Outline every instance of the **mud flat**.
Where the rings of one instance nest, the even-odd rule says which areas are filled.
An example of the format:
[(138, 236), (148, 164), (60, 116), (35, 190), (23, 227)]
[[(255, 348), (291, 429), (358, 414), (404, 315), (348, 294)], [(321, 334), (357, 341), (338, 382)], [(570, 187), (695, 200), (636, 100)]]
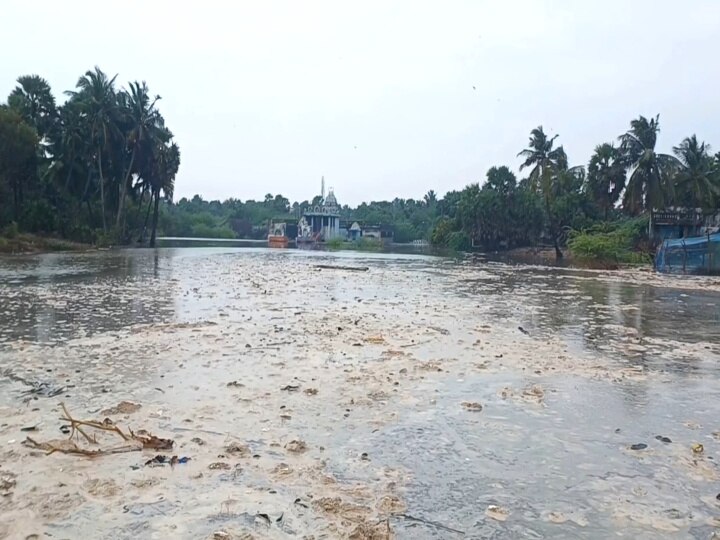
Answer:
[[(0, 265), (0, 537), (5, 538), (209, 538), (605, 538), (621, 533), (630, 538), (710, 538), (720, 523), (719, 421), (720, 287), (711, 280), (666, 280), (638, 273), (582, 272), (414, 256), (272, 252), (265, 250), (165, 249), (15, 258)], [(98, 421), (137, 434), (140, 430), (174, 442), (171, 450), (143, 449), (90, 457), (27, 447), (25, 439), (65, 446), (69, 435), (61, 403), (78, 419)], [(96, 430), (98, 444), (72, 438), (79, 447), (102, 450), (129, 443), (110, 431)], [(342, 269), (368, 266), (366, 273)]]

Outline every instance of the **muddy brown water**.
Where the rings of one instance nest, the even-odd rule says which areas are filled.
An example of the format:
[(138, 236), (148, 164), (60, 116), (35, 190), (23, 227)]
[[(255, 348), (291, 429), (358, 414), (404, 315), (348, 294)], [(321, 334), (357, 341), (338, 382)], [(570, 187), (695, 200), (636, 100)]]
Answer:
[[(644, 272), (594, 272), (496, 263), (477, 258), (447, 258), (393, 254), (329, 253), (222, 248), (186, 248), (0, 258), (0, 372), (0, 473), (0, 537), (107, 538), (548, 538), (711, 538), (720, 523), (720, 415), (720, 282), (707, 278), (663, 277)], [(130, 452), (91, 458), (34, 450), (20, 444), (28, 434), (40, 442), (68, 438), (59, 431), (62, 401), (76, 418), (101, 419), (108, 413), (117, 425), (174, 439), (173, 454), (192, 458), (186, 465), (144, 467), (157, 451)], [(64, 390), (54, 397), (33, 396), (18, 377)], [(368, 272), (315, 269), (320, 264), (369, 266)], [(142, 405), (136, 412), (104, 413), (123, 400)], [(99, 448), (123, 442), (102, 433)]]

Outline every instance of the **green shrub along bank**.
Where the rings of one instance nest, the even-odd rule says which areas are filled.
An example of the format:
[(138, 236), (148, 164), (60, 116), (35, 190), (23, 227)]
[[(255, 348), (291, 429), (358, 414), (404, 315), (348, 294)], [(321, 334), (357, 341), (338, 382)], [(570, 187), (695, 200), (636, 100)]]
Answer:
[(648, 218), (638, 218), (612, 222), (608, 222), (595, 225), (585, 230), (571, 233), (568, 243), (568, 248), (575, 259), (608, 267), (615, 267), (621, 264), (646, 264), (652, 262), (652, 254), (649, 248), (648, 234)]

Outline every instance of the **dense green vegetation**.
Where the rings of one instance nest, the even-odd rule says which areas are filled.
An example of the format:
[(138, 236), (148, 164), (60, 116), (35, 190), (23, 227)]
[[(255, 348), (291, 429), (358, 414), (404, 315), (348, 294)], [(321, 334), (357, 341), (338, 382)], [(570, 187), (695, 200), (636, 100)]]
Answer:
[(648, 214), (650, 210), (676, 206), (697, 209), (717, 209), (720, 205), (720, 154), (712, 156), (709, 145), (698, 141), (695, 135), (688, 137), (673, 149), (673, 156), (656, 152), (659, 117), (648, 119), (641, 116), (630, 123), (630, 129), (619, 137), (619, 147), (607, 142), (597, 146), (587, 166), (570, 166), (564, 148), (555, 144), (558, 136), (548, 137), (541, 126), (532, 130), (527, 148), (519, 153), (521, 171), (529, 170), (528, 176), (520, 181), (505, 167), (491, 167), (484, 185), (472, 184), (459, 193), (449, 194), (456, 203), (449, 215), (439, 217), (431, 237), (434, 243), (462, 249), (470, 244), (486, 249), (494, 249), (551, 244), (560, 258), (565, 244), (577, 258), (612, 263), (647, 261), (650, 247), (647, 238)]
[(647, 237), (647, 230), (649, 221), (646, 216), (610, 222), (602, 222), (582, 231), (572, 231), (568, 242), (568, 246), (574, 257), (582, 261), (599, 263), (607, 267), (614, 267), (620, 264), (643, 264), (651, 261)]
[[(281, 195), (268, 194), (262, 201), (246, 200), (205, 201), (199, 196), (173, 202), (174, 180), (180, 165), (180, 151), (157, 106), (160, 96), (152, 96), (145, 82), (132, 82), (122, 89), (98, 67), (82, 75), (63, 103), (58, 104), (47, 82), (36, 75), (20, 77), (6, 104), (0, 106), (0, 231), (12, 225), (17, 231), (89, 243), (124, 244), (141, 241), (154, 245), (157, 232), (169, 236), (225, 238), (266, 238), (270, 219), (296, 220), (307, 207), (322, 203), (321, 197), (293, 203)], [(644, 230), (634, 218), (665, 207), (716, 208), (720, 205), (720, 154), (713, 156), (708, 145), (691, 135), (679, 143), (670, 155), (656, 151), (660, 119), (640, 117), (631, 122), (629, 130), (618, 138), (619, 144), (605, 143), (597, 146), (587, 166), (571, 166), (563, 147), (541, 127), (531, 130), (528, 146), (518, 154), (520, 172), (526, 175), (519, 180), (508, 166), (491, 167), (484, 181), (439, 197), (431, 190), (420, 200), (399, 198), (340, 208), (344, 220), (392, 227), (396, 243), (423, 239), (458, 250), (473, 249), (496, 250), (543, 245), (553, 246), (558, 258), (567, 246), (576, 257), (624, 262), (638, 259), (630, 253), (644, 246)]]
[(110, 78), (96, 67), (79, 78), (75, 89), (65, 92), (67, 100), (59, 106), (48, 83), (37, 75), (20, 77), (6, 104), (0, 106), (0, 228), (15, 222), (21, 231), (61, 237), (84, 242), (123, 243), (145, 235), (151, 212), (150, 245), (154, 243), (161, 199), (170, 199), (173, 193), (174, 179), (180, 164), (179, 149), (156, 106), (160, 96), (152, 97), (145, 82), (130, 82), (127, 88), (118, 89), (114, 77)]

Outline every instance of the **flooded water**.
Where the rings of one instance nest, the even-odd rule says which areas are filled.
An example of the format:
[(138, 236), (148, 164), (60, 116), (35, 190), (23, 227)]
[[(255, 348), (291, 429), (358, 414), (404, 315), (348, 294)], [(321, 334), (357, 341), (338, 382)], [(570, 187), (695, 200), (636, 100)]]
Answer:
[[(500, 264), (472, 258), (444, 258), (405, 254), (330, 253), (216, 247), (57, 254), (0, 259), (0, 537), (111, 538), (711, 538), (720, 522), (720, 377), (720, 283), (716, 279), (664, 277), (644, 272), (598, 272)], [(192, 459), (176, 466), (145, 466), (159, 451), (125, 452), (91, 458), (58, 452), (49, 455), (21, 444), (28, 434), (34, 441), (63, 443), (61, 401), (75, 418), (101, 420), (108, 415), (121, 429), (144, 430), (176, 442), (170, 454)], [(101, 433), (94, 448), (106, 449), (124, 442), (114, 433)], [(367, 271), (316, 268), (317, 264), (367, 267)], [(41, 383), (59, 394), (27, 393)], [(111, 410), (123, 400), (141, 406)]]

